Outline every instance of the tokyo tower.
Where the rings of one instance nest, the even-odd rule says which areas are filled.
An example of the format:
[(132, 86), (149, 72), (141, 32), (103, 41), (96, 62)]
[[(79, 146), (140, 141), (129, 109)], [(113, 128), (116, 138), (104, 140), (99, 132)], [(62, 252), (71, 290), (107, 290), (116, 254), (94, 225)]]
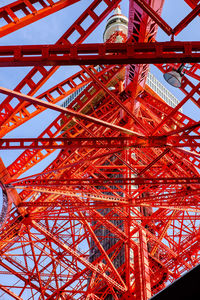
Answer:
[[(147, 300), (199, 264), (200, 240), (199, 218), (200, 150), (199, 142), (200, 126), (199, 118), (200, 96), (200, 42), (188, 40), (183, 34), (198, 20), (200, 5), (197, 0), (179, 1), (180, 8), (186, 9), (184, 17), (173, 26), (164, 19), (169, 6), (162, 0), (132, 0), (128, 1), (112, 0), (19, 0), (6, 2), (0, 6), (1, 34), (2, 42), (0, 48), (1, 86), (0, 151), (0, 299), (34, 300), (98, 299), (113, 300), (122, 299)], [(149, 65), (154, 65), (156, 72), (164, 75), (167, 85), (179, 88), (178, 101), (169, 91), (149, 73)], [(55, 29), (52, 24), (61, 24), (63, 32), (55, 41), (51, 41)], [(34, 36), (30, 30), (48, 31), (48, 35)], [(127, 18), (121, 13), (120, 6), (128, 8)], [(188, 112), (193, 107), (194, 113)]]

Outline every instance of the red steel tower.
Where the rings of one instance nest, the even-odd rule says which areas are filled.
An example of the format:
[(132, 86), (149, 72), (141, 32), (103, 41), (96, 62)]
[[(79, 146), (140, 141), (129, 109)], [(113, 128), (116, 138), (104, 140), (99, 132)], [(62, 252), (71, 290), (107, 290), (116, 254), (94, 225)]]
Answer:
[[(0, 222), (0, 298), (24, 300), (31, 299), (125, 299), (146, 300), (199, 263), (199, 186), (200, 182), (199, 121), (184, 114), (179, 110), (191, 100), (198, 111), (200, 105), (199, 76), (200, 42), (174, 40), (199, 14), (200, 6), (196, 0), (185, 1), (192, 9), (173, 29), (162, 17), (163, 0), (129, 0), (128, 40), (122, 44), (125, 34), (122, 29), (110, 35), (105, 43), (82, 43), (88, 38), (95, 38), (96, 28), (120, 4), (121, 0), (96, 0), (84, 2), (76, 0), (17, 0), (0, 8), (0, 16), (3, 24), (0, 33), (1, 37), (11, 34), (24, 27), (62, 9), (76, 11), (73, 23), (54, 45), (28, 45), (0, 46), (0, 67), (32, 66), (15, 89), (0, 87), (1, 96), (0, 143), (3, 158), (0, 162), (1, 203)], [(164, 73), (173, 74), (181, 83), (180, 89), (184, 95), (175, 109), (145, 85), (149, 64), (154, 64)], [(61, 65), (70, 70), (72, 65), (80, 66), (79, 70), (62, 78), (54, 76)], [(82, 88), (81, 92), (64, 107), (56, 104)], [(157, 27), (166, 33), (169, 41), (156, 42)], [(47, 85), (53, 75), (55, 86)], [(122, 16), (120, 22), (126, 22), (126, 18)], [(112, 25), (113, 15), (108, 22)], [(34, 127), (38, 127), (37, 136)]]

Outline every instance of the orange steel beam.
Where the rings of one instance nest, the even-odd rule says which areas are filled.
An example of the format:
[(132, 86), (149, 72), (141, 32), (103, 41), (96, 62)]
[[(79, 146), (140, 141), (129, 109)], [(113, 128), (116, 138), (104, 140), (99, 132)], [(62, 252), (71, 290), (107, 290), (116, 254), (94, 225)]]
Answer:
[[(115, 267), (112, 261), (105, 250), (101, 243), (99, 241), (93, 230), (91, 225), (90, 225), (85, 219), (84, 224), (89, 232), (90, 232), (91, 237), (95, 242), (99, 250), (102, 254), (103, 255), (105, 260), (107, 261), (108, 265), (112, 271), (114, 275), (125, 289), (126, 289), (126, 286), (119, 273)], [(84, 214), (82, 213), (80, 213), (80, 217), (84, 217)]]
[[(73, 35), (75, 34), (78, 36), (74, 43), (82, 43), (91, 33), (114, 8), (119, 4), (120, 0), (93, 0), (89, 5), (82, 13), (59, 39), (55, 45), (59, 45), (70, 44), (70, 40), (73, 39)], [(41, 65), (40, 66), (32, 68), (22, 81), (16, 86), (15, 91), (22, 91), (24, 87), (28, 86), (30, 88), (29, 95), (34, 95), (42, 86), (55, 72), (58, 68), (58, 66), (54, 66), (48, 70)], [(18, 103), (13, 106), (12, 101), (12, 97), (8, 96), (0, 105), (1, 108), (5, 109), (5, 113), (1, 115), (1, 125), (3, 126), (4, 130), (9, 128), (12, 123), (12, 118), (19, 112), (20, 115), (26, 115), (23, 109), (27, 105), (24, 103)], [(89, 27), (85, 30), (83, 27), (83, 23), (89, 19), (91, 20)], [(103, 3), (106, 7), (98, 16), (96, 12)], [(35, 76), (40, 78), (39, 80), (35, 80)]]
[[(118, 197), (111, 196), (105, 195), (100, 194), (102, 193), (96, 194), (92, 193), (88, 193), (85, 191), (81, 190), (77, 190), (76, 192), (69, 190), (65, 190), (57, 188), (44, 188), (36, 187), (38, 188), (34, 188), (34, 191), (49, 193), (51, 193), (63, 195), (70, 197), (71, 197), (72, 200), (74, 196), (75, 197), (77, 198), (76, 203), (79, 202), (85, 203), (81, 200), (78, 200), (79, 198), (88, 199), (98, 200), (99, 201), (95, 204), (98, 205), (96, 206), (101, 205), (101, 203), (124, 203), (128, 203), (126, 198), (125, 199)], [(49, 202), (47, 203), (52, 203), (53, 206), (56, 202), (60, 203), (64, 201), (60, 201), (58, 200), (53, 202)], [(191, 194), (193, 195), (197, 195), (198, 194), (198, 190), (193, 190), (195, 191)], [(22, 204), (23, 207), (24, 203), (26, 206), (26, 204), (24, 201)], [(28, 205), (32, 203), (30, 202), (28, 202)], [(33, 206), (35, 202), (33, 202)], [(48, 202), (44, 202), (45, 204)]]
[(49, 108), (62, 113), (71, 115), (71, 116), (89, 121), (102, 126), (118, 130), (125, 133), (132, 135), (140, 136), (139, 134), (131, 130), (124, 128), (120, 126), (116, 125), (110, 123), (97, 118), (92, 117), (88, 115), (84, 115), (83, 113), (80, 113), (70, 109), (62, 107), (52, 103), (48, 103), (45, 101), (14, 91), (4, 88), (0, 87), (0, 93), (7, 94), (5, 95), (13, 96), (21, 100), (30, 102), (30, 103), (39, 105), (45, 107), (45, 108)]
[(143, 125), (133, 113), (128, 109), (127, 108), (122, 102), (118, 96), (113, 93), (107, 88), (105, 84), (100, 81), (89, 69), (84, 66), (81, 67), (88, 73), (88, 74), (96, 83), (99, 87), (103, 89), (116, 103), (121, 107), (122, 111), (126, 112), (127, 115), (131, 118), (141, 127), (142, 131), (146, 132), (146, 128)]
[[(80, 112), (84, 109), (85, 105), (90, 103), (98, 94), (101, 89), (97, 90), (96, 84), (92, 82), (91, 78), (87, 77), (85, 71), (82, 71), (75, 74), (53, 87), (44, 92), (36, 98), (44, 100), (51, 103), (56, 103), (66, 97), (79, 88), (84, 86), (85, 84), (89, 84), (76, 98), (76, 102), (79, 107), (76, 111)], [(0, 132), (0, 136), (3, 136), (18, 126), (26, 122), (41, 112), (46, 108), (41, 106), (35, 105), (31, 106), (32, 104), (28, 102), (20, 101), (17, 105), (13, 107), (9, 104), (13, 96), (8, 96), (9, 100), (7, 104), (3, 102), (1, 107), (6, 106), (6, 113), (1, 113), (0, 122), (1, 126)], [(99, 72), (92, 66), (88, 67), (92, 72), (97, 73), (97, 77), (104, 81), (105, 84), (109, 84), (112, 79), (123, 71), (123, 67), (115, 66), (114, 68), (110, 66), (101, 66), (102, 70)], [(74, 109), (74, 101), (71, 103), (69, 103), (68, 108)], [(83, 97), (88, 100), (82, 104), (81, 98)], [(75, 84), (76, 80), (81, 81), (80, 85)], [(31, 107), (31, 111), (29, 113), (29, 107)]]
[[(43, 220), (47, 219), (52, 220), (66, 220), (66, 213), (76, 213), (80, 211), (85, 211), (85, 216), (80, 218), (75, 215), (70, 215), (68, 216), (68, 220), (78, 220), (83, 221), (81, 220), (86, 220), (90, 222), (95, 221), (101, 221), (103, 225), (104, 223), (105, 218), (104, 218), (100, 216), (90, 216), (90, 211), (92, 211), (96, 208), (88, 208), (88, 209), (83, 206), (83, 209), (68, 209), (64, 208), (61, 215), (61, 210), (60, 212), (60, 216), (57, 216), (57, 215), (59, 211), (54, 210), (53, 205), (52, 207), (49, 202), (46, 206), (47, 207), (51, 207), (52, 211), (49, 211), (49, 214), (42, 213), (42, 217), (40, 213), (35, 213), (31, 215), (34, 217), (34, 220), (41, 220), (41, 217)], [(187, 209), (187, 207), (182, 208), (178, 207), (168, 206), (158, 206), (159, 207), (155, 206), (157, 208), (166, 209), (174, 211), (178, 211), (182, 213), (187, 211), (191, 214), (186, 216), (185, 215), (184, 220), (190, 221), (193, 220), (193, 221), (198, 220), (198, 218), (196, 214), (199, 213), (199, 209)], [(154, 220), (161, 221), (175, 220), (180, 221), (184, 218), (180, 215), (172, 216), (168, 215), (162, 216), (164, 215), (160, 216), (143, 216), (142, 218), (143, 222), (147, 222), (148, 223), (154, 221)], [(109, 216), (109, 220), (127, 220), (127, 216), (121, 216), (115, 217), (117, 216)], [(141, 221), (141, 216), (132, 216), (131, 215), (130, 220), (137, 221)], [(41, 202), (40, 204), (39, 202), (38, 207), (43, 207), (45, 206)], [(113, 205), (114, 206), (110, 206), (110, 210), (111, 209), (115, 206)], [(58, 202), (58, 206), (62, 204)], [(31, 207), (31, 205), (26, 205), (30, 207)], [(146, 203), (144, 206), (147, 207)], [(37, 206), (38, 205), (34, 205), (32, 206)]]
[(51, 300), (55, 299), (55, 297), (60, 295), (60, 291), (61, 292), (66, 289), (66, 287), (70, 285), (70, 283), (72, 283), (87, 271), (87, 268), (84, 269), (80, 272), (78, 272), (73, 276), (71, 280), (69, 280), (65, 283), (59, 288), (54, 291), (51, 295), (51, 296), (48, 297), (47, 300)]
[(198, 4), (183, 20), (179, 22), (179, 23), (173, 30), (173, 34), (178, 35), (188, 24), (192, 22), (192, 21), (200, 12), (200, 4)]
[(172, 178), (168, 177), (152, 178), (151, 177), (145, 178), (141, 178), (135, 177), (137, 178), (105, 178), (107, 179), (101, 178), (79, 179), (69, 178), (71, 179), (38, 179), (22, 180), (18, 179), (17, 181), (11, 179), (6, 182), (5, 185), (8, 189), (9, 187), (26, 186), (52, 186), (69, 185), (73, 186), (88, 185), (116, 185), (159, 185), (165, 184), (169, 185), (178, 184), (182, 185), (187, 184), (200, 184), (200, 177), (176, 177)]
[(64, 243), (54, 235), (45, 228), (44, 227), (39, 225), (38, 223), (33, 220), (32, 219), (31, 223), (34, 228), (39, 232), (43, 234), (51, 240), (58, 246), (67, 253), (71, 255), (77, 259), (82, 265), (86, 266), (89, 270), (94, 271), (98, 274), (108, 283), (115, 287), (119, 290), (124, 291), (122, 292), (126, 291), (126, 287), (121, 285), (122, 284), (117, 283), (114, 279), (110, 277), (104, 272), (97, 267), (91, 263), (86, 259), (80, 256), (80, 254), (76, 251), (74, 250), (66, 244)]
[(36, 274), (38, 281), (41, 293), (42, 298), (44, 299), (44, 287), (42, 283), (41, 276), (40, 271), (39, 273), (38, 263), (39, 257), (37, 261), (36, 255), (32, 241), (32, 237), (30, 231), (30, 225), (28, 225), (27, 228), (28, 235), (30, 243), (31, 250), (33, 258), (34, 265), (33, 270), (35, 269), (36, 270)]
[[(67, 168), (71, 169), (76, 168), (77, 168), (85, 163), (96, 160), (101, 159), (112, 154), (110, 151), (102, 154), (102, 153), (98, 154), (94, 153), (91, 152), (91, 150), (85, 155), (77, 161), (76, 162), (76, 158), (74, 163), (70, 163), (71, 158), (72, 160), (72, 155), (76, 153), (76, 151), (71, 155), (69, 155), (69, 150), (68, 152), (66, 148), (65, 151), (65, 155), (62, 155), (62, 159), (58, 158), (56, 163), (53, 168), (55, 172), (60, 171), (61, 173)], [(8, 167), (9, 174), (10, 173), (13, 177), (13, 175), (18, 176), (23, 173), (32, 166), (34, 166), (36, 162), (40, 161), (45, 158), (48, 153), (43, 155), (39, 152), (35, 150), (29, 150), (31, 149), (24, 151), (20, 157)], [(46, 173), (44, 170), (43, 175), (46, 175), (52, 173), (52, 170), (48, 169), (48, 167)], [(113, 152), (116, 153), (115, 149)], [(127, 165), (126, 162), (125, 165)]]
[[(183, 189), (177, 192), (173, 193), (169, 193), (152, 196), (147, 196), (140, 198), (137, 197), (139, 196), (134, 197), (130, 197), (126, 196), (122, 198), (104, 195), (100, 194), (88, 193), (86, 192), (88, 191), (78, 190), (74, 192), (70, 190), (65, 190), (57, 188), (37, 187), (33, 187), (35, 188), (31, 188), (31, 190), (48, 193), (53, 193), (63, 195), (70, 197), (74, 197), (81, 198), (90, 199), (91, 201), (96, 200), (98, 200), (97, 206), (102, 205), (100, 202), (104, 203), (104, 205), (111, 203), (120, 203), (126, 205), (126, 204), (131, 205), (138, 205), (144, 202), (147, 203), (160, 202), (166, 203), (163, 201), (169, 201), (184, 197), (196, 196), (200, 194), (200, 190), (198, 188), (188, 189), (190, 190)], [(35, 201), (34, 203), (30, 202), (26, 203), (20, 201), (19, 206), (34, 205)], [(130, 198), (132, 198), (133, 202), (131, 203), (129, 202)], [(46, 201), (44, 205), (47, 203)], [(174, 204), (176, 204), (175, 201)]]
[[(140, 205), (144, 205), (173, 207), (178, 210), (182, 210), (187, 209), (193, 211), (200, 211), (199, 202), (199, 197), (197, 197), (200, 193), (200, 189), (194, 189), (190, 190), (182, 189), (182, 191), (174, 193), (167, 193), (163, 195), (156, 196), (152, 196), (140, 198), (134, 198), (130, 201), (128, 197), (122, 199), (110, 196), (102, 195), (97, 195), (85, 192), (80, 191), (76, 193), (74, 192), (57, 188), (51, 188), (43, 187), (45, 188), (36, 187), (32, 188), (30, 187), (31, 190), (40, 192), (64, 195), (70, 198), (71, 196), (71, 202), (64, 200), (49, 201), (41, 202), (43, 201), (27, 202), (20, 202), (18, 207), (56, 207), (61, 206), (66, 209), (70, 211), (72, 209), (76, 211), (81, 211), (84, 209), (88, 210), (97, 209), (102, 209), (108, 207), (115, 207), (116, 205), (120, 205), (120, 207), (136, 207)], [(183, 197), (187, 197), (187, 202), (183, 201)], [(81, 198), (86, 199), (84, 200), (79, 200)], [(82, 196), (78, 195), (82, 193)], [(78, 203), (81, 206), (77, 206)], [(195, 197), (191, 198), (192, 196), (195, 196)], [(74, 201), (74, 196), (76, 198)], [(182, 201), (179, 200), (182, 199)], [(93, 202), (96, 201), (96, 203)]]
[(193, 9), (197, 6), (199, 1), (197, 0), (183, 0)]
[[(140, 6), (134, 1), (129, 1), (129, 12), (128, 35), (128, 40), (134, 43), (143, 42), (154, 42), (156, 37), (158, 26)], [(147, 74), (149, 69), (149, 65), (147, 64), (140, 65), (136, 64), (132, 64), (127, 66), (126, 73), (126, 77), (125, 77), (127, 89), (133, 98), (135, 98), (141, 90), (141, 88), (144, 88), (146, 79), (147, 79)], [(164, 0), (155, 0), (157, 1), (146, 0), (145, 2), (150, 5), (155, 12), (159, 15), (161, 15), (162, 9), (164, 4)], [(131, 105), (134, 107), (134, 104)]]
[[(9, 265), (4, 262), (0, 261), (0, 263), (1, 267), (2, 267), (10, 272), (16, 276), (16, 279), (20, 280), (25, 284), (27, 283), (27, 279), (14, 269), (12, 268), (12, 264), (11, 266), (9, 262)], [(40, 292), (40, 287), (36, 285), (36, 284), (31, 281), (30, 283), (29, 281), (30, 286), (37, 291)], [(50, 295), (49, 294), (45, 292), (45, 295), (46, 297)], [(15, 267), (16, 269), (16, 266)]]
[[(155, 199), (155, 201), (169, 201), (180, 198), (191, 196), (199, 195), (200, 193), (200, 189), (192, 189), (186, 190), (188, 189), (182, 189), (182, 190), (177, 192), (171, 193), (167, 192), (166, 194), (162, 194), (153, 196), (145, 196), (141, 198), (134, 198), (134, 201), (139, 204), (140, 203), (144, 202), (146, 203), (150, 202), (153, 203)], [(179, 201), (178, 203), (180, 203)]]
[(151, 296), (151, 290), (150, 273), (150, 269), (148, 256), (149, 254), (147, 248), (147, 240), (145, 232), (143, 230), (139, 230), (139, 236), (138, 234), (139, 243), (139, 247), (135, 249), (134, 250), (134, 265), (135, 277), (136, 299), (141, 300), (148, 300)]
[(147, 2), (143, 0), (135, 0), (135, 4), (136, 3), (151, 17), (151, 19), (155, 21), (158, 25), (166, 34), (170, 36), (173, 32), (172, 28), (165, 22), (162, 18)]
[[(158, 126), (161, 129), (158, 129), (160, 135), (170, 136), (175, 135), (182, 132), (181, 136), (182, 135), (189, 135), (193, 130), (195, 135), (199, 135), (198, 129), (200, 122), (196, 122), (176, 109), (169, 106), (165, 103), (156, 99), (156, 98), (150, 96), (148, 93), (144, 92), (141, 96), (136, 99), (142, 104), (146, 104), (151, 111), (153, 112), (152, 116), (154, 120), (154, 127), (151, 128), (151, 134), (156, 134)], [(196, 89), (196, 93), (191, 92), (186, 93), (186, 97), (178, 104), (188, 101), (190, 99), (195, 102), (196, 106), (200, 106), (199, 97), (195, 97), (200, 93), (198, 86), (197, 88), (193, 86), (194, 91)], [(156, 120), (157, 115), (155, 112), (155, 106), (158, 113), (162, 111), (161, 118), (160, 117)], [(196, 145), (198, 148), (198, 143)], [(169, 126), (171, 123), (171, 127)]]
[[(48, 300), (52, 300), (56, 298), (54, 297), (60, 295), (59, 292), (65, 290), (66, 288), (66, 287), (70, 286), (70, 284), (74, 282), (75, 278), (76, 279), (88, 271), (87, 268), (83, 269), (82, 271), (75, 274), (72, 279), (63, 284), (63, 286), (56, 290), (51, 296), (46, 299)], [(110, 254), (113, 249), (113, 247), (112, 247), (106, 252), (109, 254)], [(94, 261), (97, 263), (99, 262), (99, 258), (98, 258)]]
[(1, 284), (0, 285), (0, 289), (9, 295), (14, 299), (19, 300), (24, 300), (22, 298), (18, 296), (14, 293), (8, 288), (4, 286)]
[[(171, 112), (159, 123), (157, 127), (153, 130), (152, 135), (155, 135), (158, 131), (161, 127), (162, 128), (165, 123), (174, 116), (177, 111), (190, 99), (191, 99), (194, 94), (199, 91), (200, 87), (200, 81), (184, 98), (184, 99), (177, 104), (175, 108), (173, 108)], [(200, 103), (196, 102), (196, 103), (200, 108)]]
[(189, 131), (191, 131), (199, 127), (200, 127), (200, 121), (198, 122), (192, 122), (195, 124), (191, 125), (188, 125), (184, 126), (181, 128), (174, 130), (173, 130), (170, 132), (168, 132), (164, 135), (169, 136), (179, 133)]
[[(27, 164), (27, 158), (28, 156), (28, 161), (30, 164), (30, 160), (33, 155), (31, 151), (31, 153), (25, 151), (25, 156), (19, 157), (18, 161), (14, 162), (8, 169), (10, 173), (11, 174), (16, 176), (17, 172), (18, 173), (21, 169), (23, 174), (24, 164)], [(67, 168), (73, 168), (77, 167), (85, 162), (87, 163), (88, 162), (92, 159), (92, 160), (104, 158), (103, 157), (102, 155), (95, 155), (91, 157), (85, 157), (85, 159), (82, 159), (82, 158), (78, 161), (74, 163), (70, 164), (68, 161), (66, 166), (65, 164), (66, 169)], [(54, 167), (53, 165), (53, 170), (55, 170), (55, 172), (59, 171), (58, 166), (59, 168), (59, 164), (57, 162)], [(46, 174), (52, 173), (52, 169), (50, 167), (49, 172), (47, 169), (47, 172), (44, 172), (44, 176)], [(61, 165), (61, 167), (64, 161), (64, 160), (57, 159)], [(126, 161), (123, 161), (123, 165), (127, 166), (129, 168), (129, 163), (128, 165)], [(137, 173), (137, 168), (135, 169), (130, 167), (132, 170), (132, 171)], [(148, 164), (148, 161), (144, 160), (143, 164)], [(111, 151), (105, 154), (108, 155), (112, 155)], [(198, 161), (196, 158), (195, 164), (198, 166)], [(65, 160), (68, 156), (66, 151), (66, 156)], [(60, 169), (61, 172), (64, 168), (64, 167)], [(175, 157), (173, 153), (173, 161)], [(177, 159), (176, 161), (176, 165), (178, 163)], [(37, 157), (37, 162), (39, 158), (40, 157)], [(34, 159), (33, 161), (33, 166), (34, 164)], [(31, 154), (31, 156), (30, 158), (30, 154)], [(118, 158), (121, 159), (121, 158), (122, 157)], [(141, 168), (138, 169), (141, 170)]]
[(29, 66), (45, 66), (49, 65), (53, 66), (66, 65), (77, 65), (120, 64), (146, 64), (151, 63), (155, 64), (168, 63), (195, 63), (200, 62), (200, 42), (192, 41), (188, 42), (165, 42), (143, 43), (122, 43), (88, 44), (66, 45), (40, 45), (18, 46), (0, 46), (0, 67)]
[(8, 138), (0, 139), (0, 150), (11, 149), (62, 149), (67, 147), (68, 149), (87, 148), (92, 148), (96, 149), (103, 148), (119, 148), (122, 150), (125, 148), (144, 148), (151, 147), (160, 148), (165, 147), (169, 148), (176, 147), (195, 147), (196, 145), (192, 143), (195, 141), (198, 143), (200, 136), (193, 135), (183, 135), (179, 136), (174, 136), (170, 137), (162, 136), (149, 136), (143, 137), (143, 136), (135, 138), (136, 137), (107, 137), (103, 138), (99, 137), (95, 138)]
[[(62, 0), (58, 1), (52, 0), (46, 2), (38, 0), (19, 0), (0, 8), (0, 20), (8, 23), (0, 28), (0, 38), (19, 29), (32, 23), (45, 17), (62, 9), (75, 3), (81, 0)], [(42, 7), (39, 9), (37, 8), (37, 4)], [(18, 17), (19, 16), (22, 12), (22, 16)]]
[[(85, 71), (82, 70), (60, 82), (51, 88), (47, 90), (41, 94), (36, 98), (45, 100), (44, 99), (48, 102), (52, 103), (56, 103), (60, 101), (66, 97), (66, 98), (79, 89), (82, 88), (88, 84), (91, 83), (92, 79), (88, 77)], [(7, 105), (7, 113), (12, 113), (12, 118), (10, 118), (2, 114), (1, 113), (0, 122), (5, 124), (1, 128), (0, 133), (1, 137), (18, 126), (24, 123), (37, 115), (42, 112), (46, 108), (39, 106), (41, 107), (32, 106), (31, 112), (29, 111), (30, 103), (23, 103), (22, 101), (21, 106), (23, 106), (19, 109), (16, 109), (11, 106)], [(87, 67), (93, 72), (97, 72), (97, 77), (103, 77), (109, 73), (108, 77), (110, 77), (111, 70), (111, 66), (101, 66), (102, 71), (98, 72), (92, 65), (91, 67)], [(16, 118), (16, 114), (21, 117)], [(117, 71), (116, 67), (113, 71)]]
[[(125, 247), (130, 241), (136, 238), (139, 229), (145, 231), (141, 238), (147, 237), (147, 245), (157, 245), (156, 257), (151, 256), (148, 248), (140, 257), (142, 262), (137, 279), (142, 277), (141, 286), (144, 296), (150, 282), (153, 293), (162, 288), (166, 282), (172, 280), (198, 262), (198, 247), (199, 231), (197, 227), (199, 223), (199, 194), (197, 185), (190, 181), (193, 177), (196, 180), (200, 163), (198, 159), (191, 160), (192, 153), (186, 155), (175, 149), (166, 149), (167, 153), (155, 146), (158, 141), (154, 142), (154, 147), (146, 147), (136, 148), (132, 151), (125, 148), (116, 154), (109, 149), (86, 148), (74, 149), (63, 148), (55, 159), (44, 171), (34, 175), (38, 182), (47, 179), (45, 184), (58, 182), (64, 179), (103, 178), (105, 184), (102, 191), (91, 184), (80, 189), (89, 193), (97, 194), (97, 198), (105, 197), (105, 206), (109, 208), (108, 213), (102, 214), (100, 206), (92, 207), (91, 202), (97, 202), (87, 195), (75, 197), (76, 187), (68, 187), (72, 194), (64, 195), (63, 190), (67, 188), (62, 185), (54, 188), (55, 194), (51, 194), (52, 186), (28, 186), (19, 194), (25, 209), (27, 204), (27, 218), (23, 218), (16, 209), (0, 233), (2, 254), (4, 261), (8, 262), (10, 267), (9, 271), (11, 279), (9, 286), (10, 290), (22, 297), (25, 288), (30, 294), (41, 293), (41, 287), (45, 299), (52, 299), (60, 297), (77, 298), (81, 300), (91, 296), (93, 292), (101, 298), (111, 294), (117, 299), (120, 288), (108, 279), (103, 278), (105, 274), (119, 284), (119, 281), (110, 268), (103, 263), (103, 254), (91, 264), (100, 271), (99, 276), (95, 269), (88, 264), (90, 253), (104, 240), (103, 236), (98, 237), (97, 233), (100, 228), (108, 230), (108, 238), (119, 237), (119, 242), (106, 252), (113, 262), (113, 251), (119, 251), (113, 248)], [(59, 117), (46, 128), (40, 136), (50, 138), (63, 136), (71, 138), (91, 137), (104, 137), (115, 138), (120, 136), (120, 131), (96, 124), (84, 119), (74, 121), (73, 117), (61, 113)], [(94, 99), (87, 91), (86, 97), (90, 99), (86, 103), (80, 98), (74, 100), (70, 107), (73, 111), (83, 112), (92, 117), (136, 131), (139, 135), (130, 137), (137, 140), (141, 134), (141, 128), (134, 123), (130, 126), (127, 120), (127, 115), (120, 119), (120, 108), (116, 107), (115, 102), (102, 92), (102, 97)], [(161, 139), (176, 143), (182, 140), (185, 144), (191, 142), (195, 155), (199, 153), (198, 142), (199, 130), (194, 121), (177, 111), (158, 129)], [(162, 103), (143, 93), (137, 103), (139, 107), (137, 117), (147, 130), (147, 139), (143, 144), (150, 143), (149, 136), (158, 125), (174, 110), (166, 104)], [(188, 179), (188, 184), (184, 180), (178, 184), (140, 185), (128, 190), (119, 182), (111, 183), (112, 176), (119, 180), (118, 175), (124, 176), (125, 180), (140, 172), (141, 165), (146, 178)], [(28, 149), (7, 168), (12, 176), (17, 176), (22, 172), (35, 165), (45, 157), (41, 151)], [(13, 110), (7, 110), (13, 105), (10, 99), (16, 96), (11, 96), (1, 105), (4, 112), (2, 123), (5, 129), (14, 119), (21, 118), (22, 107), (27, 105), (27, 101), (20, 100)], [(130, 262), (130, 279), (126, 273), (127, 260), (129, 256), (125, 256), (126, 262), (116, 268), (122, 279), (128, 278), (129, 282), (124, 280), (125, 286), (132, 287), (132, 291), (121, 290), (123, 298), (135, 297), (134, 281), (134, 269)], [(31, 89), (30, 93), (34, 93), (54, 71), (57, 67), (45, 73), (44, 68), (40, 67), (43, 72), (41, 81), (35, 84), (33, 74), (25, 81)], [(90, 221), (91, 229), (97, 237), (94, 248), (90, 242), (90, 236), (85, 225), (85, 221)], [(113, 197), (122, 199), (123, 203), (109, 207), (107, 192), (112, 193)], [(74, 32), (81, 35), (79, 42), (83, 40), (86, 35), (80, 23), (74, 22)], [(133, 100), (126, 90), (118, 97), (130, 109), (128, 105)], [(28, 237), (27, 226), (31, 225), (33, 219), (48, 231), (30, 228), (30, 241)], [(157, 207), (151, 216), (144, 216), (138, 209), (142, 207)], [(21, 277), (16, 289), (11, 274), (16, 277), (16, 270), (25, 277), (25, 282)], [(33, 259), (37, 265), (32, 270), (22, 265)], [(94, 7), (86, 15), (94, 18), (94, 22), (98, 22)], [(128, 232), (122, 231), (131, 225), (131, 237), (128, 241)], [(170, 226), (164, 237), (160, 235), (163, 229), (168, 228), (169, 222)], [(147, 0), (148, 4), (160, 4), (161, 0), (155, 1)], [(96, 286), (89, 283), (91, 272)], [(151, 28), (145, 31), (145, 25), (141, 31), (151, 35)], [(78, 251), (82, 244), (86, 245), (87, 250)], [(80, 258), (85, 259), (86, 269), (82, 264)], [(15, 257), (17, 253), (21, 263), (17, 263)], [(149, 282), (147, 269), (141, 267), (147, 267), (151, 278)], [(36, 282), (37, 286), (35, 290), (31, 282)], [(38, 76), (39, 68), (33, 68)], [(103, 3), (110, 5), (111, 1), (107, 0)], [(154, 163), (159, 158), (159, 167)], [(144, 262), (144, 258), (148, 260), (149, 266)], [(133, 249), (137, 243), (129, 245)], [(100, 90), (94, 82), (94, 88)], [(37, 278), (41, 278), (40, 287)], [(61, 43), (68, 43), (68, 38)], [(79, 110), (85, 105), (86, 110)], [(63, 118), (63, 126), (59, 123)], [(81, 293), (87, 289), (86, 295)], [(47, 263), (43, 264), (44, 256)], [(105, 78), (99, 78), (105, 83)], [(191, 98), (197, 98), (195, 93)], [(196, 133), (197, 139), (192, 138)], [(17, 215), (22, 219), (16, 220)], [(70, 248), (63, 248), (63, 244)], [(16, 122), (15, 127), (21, 124)], [(55, 287), (52, 282), (58, 283)], [(118, 223), (111, 222), (116, 219)], [(194, 71), (196, 77), (198, 71)], [(38, 108), (38, 102), (34, 107)], [(66, 196), (68, 203), (66, 207)], [(42, 206), (43, 202), (47, 207)], [(81, 185), (79, 181), (79, 191)]]
[[(183, 20), (182, 19), (176, 27), (172, 29), (161, 17), (160, 15), (156, 13), (156, 12), (148, 3), (143, 0), (135, 0), (135, 1), (158, 25), (167, 35), (177, 35), (194, 19), (200, 12), (200, 4), (198, 4), (195, 8), (195, 5), (193, 5), (193, 9), (194, 8)], [(192, 6), (192, 2), (190, 2), (191, 7)]]

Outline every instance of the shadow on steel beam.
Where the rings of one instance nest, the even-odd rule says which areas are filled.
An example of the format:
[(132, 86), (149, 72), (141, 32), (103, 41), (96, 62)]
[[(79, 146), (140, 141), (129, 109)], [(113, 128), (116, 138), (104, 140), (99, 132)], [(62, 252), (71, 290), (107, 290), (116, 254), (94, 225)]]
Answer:
[(200, 298), (200, 265), (198, 265), (185, 274), (160, 292), (149, 299), (150, 300), (199, 300)]

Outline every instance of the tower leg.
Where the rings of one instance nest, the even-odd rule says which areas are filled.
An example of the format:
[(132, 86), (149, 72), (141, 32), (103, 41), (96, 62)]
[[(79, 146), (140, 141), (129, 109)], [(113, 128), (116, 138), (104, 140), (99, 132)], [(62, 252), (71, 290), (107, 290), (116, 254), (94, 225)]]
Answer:
[(146, 300), (150, 298), (151, 296), (151, 291), (150, 274), (147, 245), (146, 234), (144, 231), (140, 230), (139, 233), (139, 247), (134, 250), (134, 258), (135, 278), (135, 288), (136, 300)]

